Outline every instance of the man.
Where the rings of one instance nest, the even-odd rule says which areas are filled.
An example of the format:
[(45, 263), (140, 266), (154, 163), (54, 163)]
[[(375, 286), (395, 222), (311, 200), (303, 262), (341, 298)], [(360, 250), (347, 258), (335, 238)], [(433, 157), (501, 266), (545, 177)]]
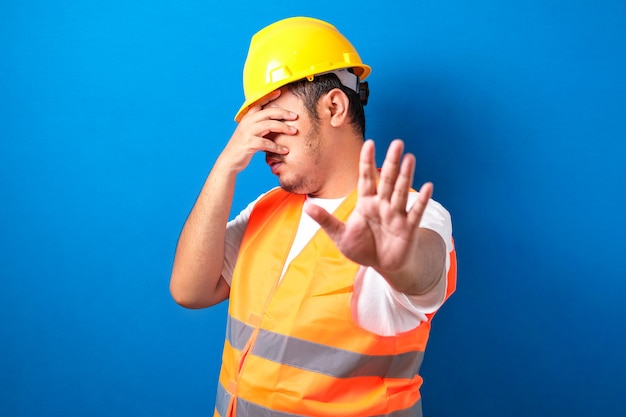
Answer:
[[(373, 141), (364, 141), (365, 121), (362, 102), (367, 100), (366, 84), (361, 82), (370, 72), (350, 42), (329, 23), (301, 17), (282, 20), (259, 31), (252, 39), (244, 70), (245, 103), (234, 118), (240, 123), (214, 165), (180, 235), (173, 268), (170, 291), (179, 305), (201, 309), (229, 299), (228, 323), (215, 411), (215, 416), (420, 416), (421, 411), (419, 370), (433, 315), (455, 288), (456, 271), (449, 213), (431, 198), (433, 187), (429, 182), (417, 192), (410, 191), (415, 164), (414, 155), (403, 155), (403, 142), (392, 141), (380, 171), (376, 170)], [(261, 196), (232, 221), (228, 222), (237, 174), (246, 168), (255, 152), (264, 152), (272, 173), (278, 177), (280, 186)]]

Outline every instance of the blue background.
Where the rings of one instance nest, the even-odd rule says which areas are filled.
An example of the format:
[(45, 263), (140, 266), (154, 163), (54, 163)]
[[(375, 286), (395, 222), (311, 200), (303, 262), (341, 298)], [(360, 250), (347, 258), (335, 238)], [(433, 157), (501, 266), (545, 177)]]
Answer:
[[(391, 138), (404, 138), (418, 159), (416, 182), (435, 181), (435, 197), (452, 212), (459, 263), (459, 289), (436, 317), (423, 369), (425, 416), (571, 416), (618, 415), (626, 412), (626, 356), (624, 244), (626, 124), (626, 2), (603, 0), (316, 2), (229, 2), (144, 0), (74, 1), (4, 0), (0, 5), (0, 416), (211, 416), (224, 331), (225, 305), (202, 311), (185, 310), (172, 302), (167, 287), (177, 236), (210, 167), (235, 127), (233, 117), (242, 102), (241, 71), (251, 34), (284, 16), (309, 15), (330, 21), (352, 40), (365, 62), (373, 66), (367, 136), (377, 140), (380, 156)], [(252, 198), (276, 183), (263, 161), (256, 157), (239, 179), (233, 210), (239, 211)]]

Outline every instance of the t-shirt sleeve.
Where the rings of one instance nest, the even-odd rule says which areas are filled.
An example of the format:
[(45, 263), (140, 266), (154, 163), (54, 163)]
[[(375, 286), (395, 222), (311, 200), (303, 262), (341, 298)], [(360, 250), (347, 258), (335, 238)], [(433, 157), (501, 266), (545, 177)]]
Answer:
[(231, 285), (234, 270), (243, 236), (246, 229), (251, 212), (256, 203), (263, 195), (261, 195), (240, 212), (236, 217), (227, 223), (225, 238), (225, 248), (224, 263), (222, 271), (222, 276), (229, 285)]
[[(446, 277), (450, 267), (450, 258), (446, 255), (446, 264), (445, 271), (437, 285), (432, 290), (425, 294), (410, 296), (397, 291), (390, 287), (393, 300), (397, 303), (399, 307), (423, 314), (429, 314), (434, 312), (442, 305), (445, 298), (447, 283)], [(429, 229), (435, 231), (441, 236), (445, 243), (447, 255), (453, 250), (451, 215), (441, 204), (436, 201), (431, 199), (427, 205), (420, 223), (419, 227)], [(408, 205), (411, 206), (415, 203), (418, 193), (410, 193), (409, 198)]]
[[(450, 267), (448, 255), (446, 259), (446, 268), (440, 280), (432, 290), (425, 294), (413, 296), (407, 295), (392, 288), (384, 278), (373, 269), (369, 267), (363, 267), (357, 277), (355, 283), (355, 296), (353, 300), (353, 315), (358, 324), (368, 330), (381, 335), (393, 335), (415, 328), (428, 319), (427, 315), (438, 310), (444, 302), (447, 286), (447, 274)], [(419, 227), (430, 229), (438, 233), (444, 240), (448, 253), (453, 250), (451, 217), (447, 210), (438, 202), (430, 200), (426, 208)], [(407, 208), (412, 206), (417, 198), (417, 193), (410, 193)]]

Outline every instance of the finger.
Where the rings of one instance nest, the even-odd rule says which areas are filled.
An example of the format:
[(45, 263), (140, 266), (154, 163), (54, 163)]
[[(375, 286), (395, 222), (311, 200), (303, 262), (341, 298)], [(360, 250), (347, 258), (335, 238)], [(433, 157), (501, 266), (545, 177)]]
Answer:
[(246, 153), (259, 151), (276, 153), (277, 154), (285, 154), (289, 153), (289, 149), (282, 144), (277, 144), (274, 139), (275, 136), (281, 134), (293, 136), (299, 131), (296, 128), (278, 120), (265, 120), (256, 123), (252, 123), (242, 121), (238, 126), (229, 143), (231, 149), (233, 146), (246, 148)]
[(418, 198), (409, 211), (407, 215), (407, 221), (411, 227), (418, 227), (422, 217), (427, 205), (429, 201), (432, 196), (434, 187), (432, 183), (428, 182), (423, 184), (419, 191)]
[(398, 175), (404, 144), (401, 140), (394, 140), (390, 144), (380, 172), (380, 179), (378, 183), (377, 192), (381, 199), (388, 200), (391, 198)]
[(411, 154), (406, 154), (403, 158), (399, 173), (394, 186), (393, 193), (391, 197), (391, 206), (393, 210), (403, 213), (406, 213), (407, 208), (406, 207), (408, 198), (408, 194), (412, 185), (415, 168), (415, 157)]
[(297, 113), (295, 113), (286, 109), (278, 107), (269, 107), (262, 110), (256, 112), (250, 113), (245, 116), (240, 123), (257, 123), (266, 120), (291, 121), (296, 120), (298, 117)]
[(315, 220), (334, 242), (339, 242), (345, 229), (344, 223), (339, 220), (324, 209), (312, 203), (305, 202), (303, 209), (305, 213)]
[(262, 108), (270, 102), (275, 100), (281, 95), (282, 91), (281, 89), (278, 89), (271, 92), (256, 102), (258, 103), (254, 104), (257, 105)]
[(360, 196), (376, 195), (376, 183), (378, 175), (375, 163), (375, 146), (373, 140), (366, 140), (362, 146), (359, 165), (358, 194)]
[(288, 147), (276, 144), (277, 143), (270, 139), (264, 139), (263, 137), (261, 144), (257, 150), (263, 152), (284, 155), (288, 154), (290, 151)]
[(272, 133), (277, 134), (295, 135), (298, 131), (296, 127), (290, 125), (282, 121), (274, 120), (266, 120), (259, 122), (255, 125), (255, 129), (253, 134), (256, 136), (265, 138), (267, 136)]
[(282, 90), (278, 89), (271, 92), (254, 103), (248, 107), (248, 109), (244, 115), (244, 118), (249, 115), (257, 113), (262, 110), (264, 106), (265, 106), (272, 101), (277, 99), (281, 95), (281, 91)]

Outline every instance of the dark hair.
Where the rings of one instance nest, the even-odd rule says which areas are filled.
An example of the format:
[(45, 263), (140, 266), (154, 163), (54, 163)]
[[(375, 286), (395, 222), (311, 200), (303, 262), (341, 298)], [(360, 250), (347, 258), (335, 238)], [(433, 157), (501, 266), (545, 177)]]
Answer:
[(317, 112), (317, 104), (319, 100), (323, 95), (336, 88), (342, 90), (349, 97), (348, 115), (351, 119), (351, 123), (355, 131), (363, 136), (365, 133), (365, 117), (363, 105), (359, 95), (353, 90), (343, 85), (335, 74), (329, 72), (328, 74), (316, 75), (312, 82), (307, 79), (302, 79), (286, 85), (288, 91), (302, 99), (311, 117), (319, 121), (319, 116)]

